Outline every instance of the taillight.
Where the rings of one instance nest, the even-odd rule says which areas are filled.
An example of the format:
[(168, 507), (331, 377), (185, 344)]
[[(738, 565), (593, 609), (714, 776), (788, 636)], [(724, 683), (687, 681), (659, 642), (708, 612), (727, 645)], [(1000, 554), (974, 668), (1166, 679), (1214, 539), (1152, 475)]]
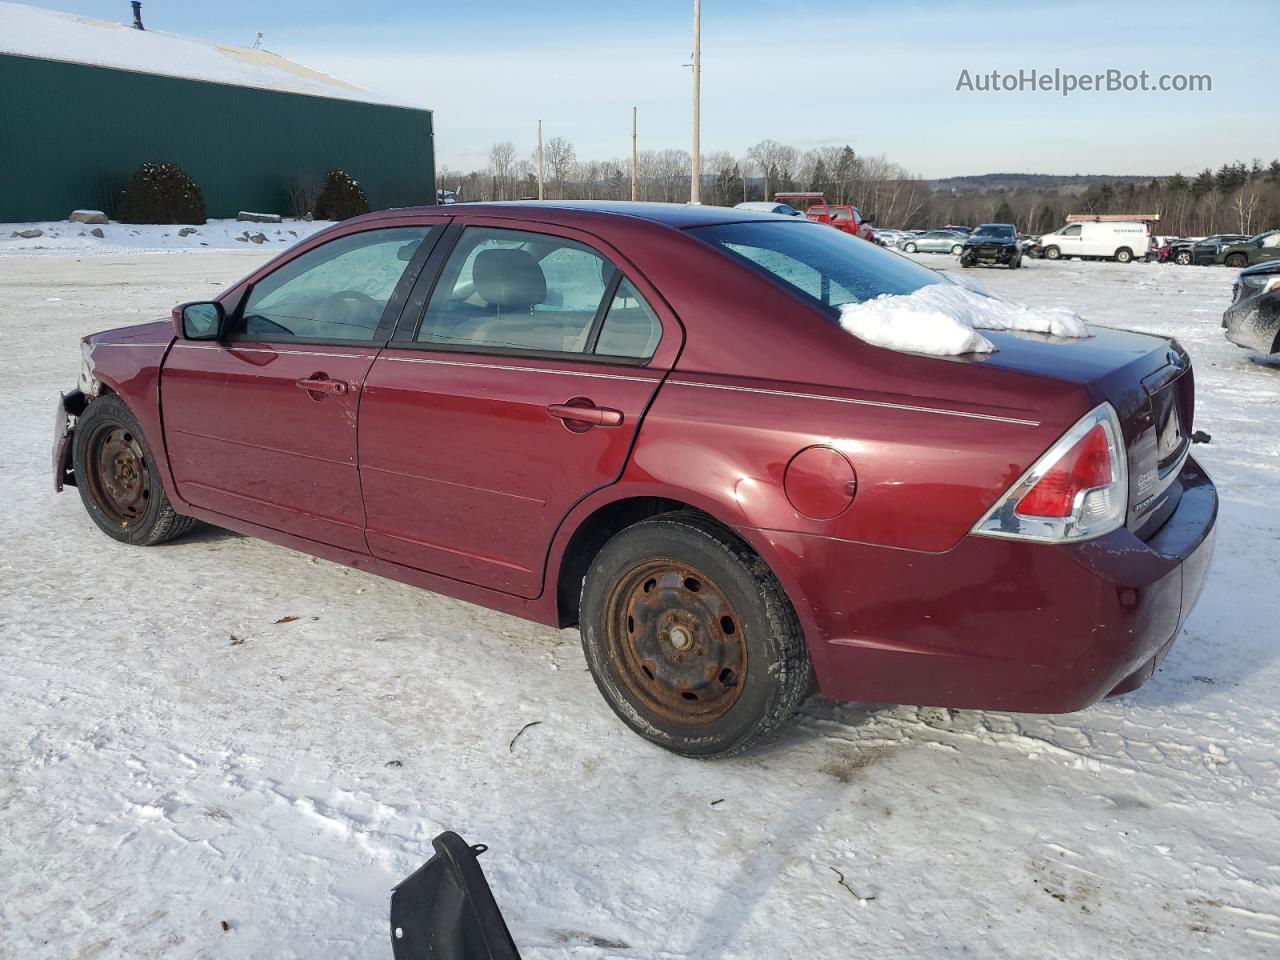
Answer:
[(1086, 539), (1108, 533), (1123, 525), (1127, 508), (1127, 469), (1118, 417), (1109, 403), (1102, 404), (1076, 423), (1005, 493), (971, 531), (975, 534), (1056, 542)]

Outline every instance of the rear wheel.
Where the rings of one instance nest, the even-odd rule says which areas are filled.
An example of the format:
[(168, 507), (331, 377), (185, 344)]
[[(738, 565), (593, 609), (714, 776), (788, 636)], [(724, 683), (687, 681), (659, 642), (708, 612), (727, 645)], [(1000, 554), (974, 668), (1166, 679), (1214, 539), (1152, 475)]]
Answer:
[(1050, 246), (1045, 249), (1044, 254), (1045, 259), (1052, 260), (1058, 260), (1061, 256), (1061, 252), (1059, 248), (1055, 246)]
[(1225, 265), (1231, 268), (1242, 268), (1246, 266), (1247, 262), (1247, 258), (1244, 254), (1234, 253), (1225, 258)]
[(146, 546), (162, 543), (188, 531), (197, 522), (174, 511), (161, 485), (155, 460), (134, 415), (118, 397), (106, 394), (93, 400), (77, 420), (73, 441), (73, 468), (82, 502), (90, 516), (102, 531), (121, 542)]
[(1131, 262), (1133, 258), (1132, 252), (1130, 249), (1121, 247), (1115, 253), (1114, 258), (1116, 262), (1124, 264)]
[(777, 729), (806, 695), (812, 679), (800, 624), (780, 585), (762, 561), (737, 536), (700, 514), (672, 513), (625, 528), (604, 546), (593, 562), (584, 582), (580, 619), (585, 656), (599, 690), (616, 714), (634, 731), (654, 743), (687, 757), (720, 758), (745, 750)]
[(964, 248), (962, 244), (956, 244), (952, 246), (951, 251), (952, 255), (960, 255)]

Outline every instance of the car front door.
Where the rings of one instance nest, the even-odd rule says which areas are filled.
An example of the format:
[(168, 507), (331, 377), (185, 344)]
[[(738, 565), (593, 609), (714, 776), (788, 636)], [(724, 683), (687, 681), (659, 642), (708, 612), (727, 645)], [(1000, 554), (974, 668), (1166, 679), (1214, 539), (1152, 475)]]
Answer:
[(422, 277), (390, 345), (375, 359), (366, 381), (359, 422), (360, 467), (371, 553), (385, 560), (528, 598), (540, 594), (548, 545), (565, 514), (585, 495), (618, 479), (643, 414), (676, 355), (683, 335), (677, 321), (645, 280), (595, 237), (572, 230), (477, 217), (467, 223), (435, 278)]
[(348, 550), (367, 552), (356, 458), (356, 422), (363, 382), (375, 355), (389, 336), (431, 234), (444, 227), (401, 225), (346, 234), (303, 251), (232, 296), (239, 300), (222, 343), (178, 340), (165, 360), (161, 382), (165, 439), (179, 496), (209, 511)]
[(1080, 256), (1084, 253), (1083, 225), (1077, 223), (1065, 227), (1055, 239), (1063, 257)]

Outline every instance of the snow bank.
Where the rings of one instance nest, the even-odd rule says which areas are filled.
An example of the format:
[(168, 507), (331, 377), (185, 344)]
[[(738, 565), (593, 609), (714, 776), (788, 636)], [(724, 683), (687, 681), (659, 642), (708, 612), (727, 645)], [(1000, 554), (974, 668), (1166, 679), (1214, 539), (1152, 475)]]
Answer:
[(67, 221), (0, 224), (0, 257), (59, 254), (107, 254), (190, 250), (265, 249), (281, 249), (331, 225), (331, 221), (284, 220), (280, 223), (248, 223), (228, 220), (210, 220), (204, 225), (139, 225), (111, 222), (96, 226)]
[(1008, 330), (1032, 332), (1070, 338), (1090, 337), (1087, 326), (1079, 316), (1065, 309), (1031, 307), (993, 297), (968, 280), (927, 285), (908, 295), (883, 295), (866, 302), (841, 306), (841, 323), (844, 329), (867, 342), (890, 349), (941, 356), (994, 352), (998, 348), (978, 330)]

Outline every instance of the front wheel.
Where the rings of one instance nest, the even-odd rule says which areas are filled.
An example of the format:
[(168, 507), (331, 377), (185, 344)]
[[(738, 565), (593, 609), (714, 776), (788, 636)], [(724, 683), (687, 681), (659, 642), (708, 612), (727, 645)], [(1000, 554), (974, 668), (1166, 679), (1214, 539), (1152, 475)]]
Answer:
[(904, 252), (911, 253), (916, 253), (918, 249), (916, 243), (906, 243), (903, 247)]
[(811, 681), (811, 669), (800, 624), (779, 583), (760, 558), (732, 533), (702, 515), (680, 512), (640, 522), (615, 535), (596, 556), (585, 578), (579, 615), (585, 656), (599, 691), (624, 723), (647, 740), (683, 756), (708, 759), (727, 756), (748, 749), (778, 728), (807, 694)]
[(99, 528), (113, 538), (129, 544), (147, 546), (161, 543), (187, 532), (197, 521), (176, 513), (162, 488), (156, 463), (137, 420), (124, 402), (114, 395), (105, 395), (92, 400), (77, 420), (73, 441), (73, 466), (77, 487), (86, 510)]
[(1181, 251), (1174, 258), (1174, 262), (1179, 265), (1190, 265), (1192, 262), (1192, 256), (1189, 252)]
[(1052, 260), (1058, 260), (1061, 256), (1061, 252), (1059, 248), (1055, 246), (1050, 246), (1045, 249), (1044, 254), (1045, 259)]

